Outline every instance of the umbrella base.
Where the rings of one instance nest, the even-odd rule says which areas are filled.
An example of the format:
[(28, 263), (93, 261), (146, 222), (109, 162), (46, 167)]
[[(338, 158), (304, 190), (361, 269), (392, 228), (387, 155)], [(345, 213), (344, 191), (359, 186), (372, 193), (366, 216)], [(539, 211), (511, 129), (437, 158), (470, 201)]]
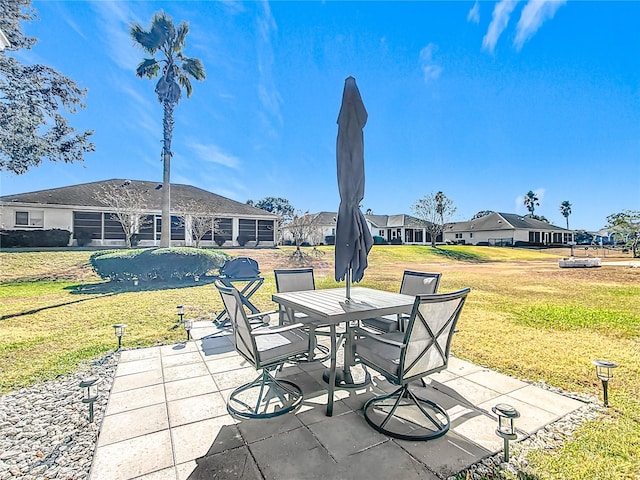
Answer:
[[(346, 370), (342, 369), (336, 371), (335, 387), (337, 388), (352, 389), (363, 388), (371, 383), (371, 377), (364, 367), (362, 367), (363, 375), (359, 371), (355, 378), (355, 380), (350, 368)], [(330, 375), (330, 369), (325, 369), (323, 376), (323, 380), (327, 383), (329, 383)]]

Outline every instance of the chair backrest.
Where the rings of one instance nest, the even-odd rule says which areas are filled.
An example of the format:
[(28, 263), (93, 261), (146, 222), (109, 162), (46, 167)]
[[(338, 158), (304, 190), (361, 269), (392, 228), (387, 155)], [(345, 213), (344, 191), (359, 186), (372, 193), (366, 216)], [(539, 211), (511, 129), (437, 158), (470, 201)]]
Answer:
[(441, 276), (441, 273), (416, 272), (416, 271), (405, 270), (403, 276), (400, 293), (413, 296), (427, 294), (433, 294), (437, 292)]
[(239, 353), (255, 366), (257, 365), (257, 349), (254, 337), (250, 334), (251, 330), (251, 326), (238, 291), (235, 287), (225, 285), (219, 280), (215, 280), (214, 284), (220, 293), (224, 306), (231, 321), (236, 349)]
[(455, 292), (440, 294), (420, 295), (416, 297), (405, 335), (404, 341), (407, 346), (402, 350), (399, 367), (400, 378), (404, 382), (443, 370), (447, 367), (451, 341), (456, 325), (470, 289), (466, 288)]
[[(278, 293), (306, 290), (315, 290), (315, 284), (313, 268), (301, 268), (299, 269), (278, 269), (274, 270), (274, 274), (276, 283), (276, 288)], [(286, 314), (284, 308), (280, 305), (279, 312), (279, 322), (281, 325), (287, 322)], [(289, 321), (295, 322), (294, 318)]]
[(278, 269), (274, 270), (274, 274), (276, 283), (276, 288), (278, 293), (306, 290), (314, 290), (315, 286), (314, 273), (313, 268), (302, 268), (298, 269)]

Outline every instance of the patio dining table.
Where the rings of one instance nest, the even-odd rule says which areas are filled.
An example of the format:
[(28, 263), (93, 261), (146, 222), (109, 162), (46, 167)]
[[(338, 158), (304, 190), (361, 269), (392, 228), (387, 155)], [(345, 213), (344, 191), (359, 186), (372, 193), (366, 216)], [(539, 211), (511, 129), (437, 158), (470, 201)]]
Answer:
[(414, 303), (415, 298), (411, 296), (363, 287), (352, 287), (350, 299), (346, 299), (344, 288), (299, 291), (273, 294), (272, 300), (282, 306), (286, 311), (289, 317), (294, 319), (293, 312), (300, 312), (309, 316), (301, 323), (307, 323), (317, 327), (328, 326), (330, 330), (331, 345), (328, 387), (327, 416), (333, 416), (334, 391), (336, 383), (337, 341), (336, 326), (344, 323), (346, 330), (344, 372), (345, 378), (349, 377), (353, 356), (349, 322), (384, 315), (410, 313)]

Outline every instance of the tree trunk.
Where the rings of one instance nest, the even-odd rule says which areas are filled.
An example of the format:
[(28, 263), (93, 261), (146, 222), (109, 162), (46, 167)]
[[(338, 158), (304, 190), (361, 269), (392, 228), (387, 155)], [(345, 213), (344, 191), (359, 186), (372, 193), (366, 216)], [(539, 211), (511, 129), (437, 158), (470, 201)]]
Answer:
[(164, 109), (163, 128), (164, 132), (163, 143), (163, 159), (164, 165), (163, 169), (162, 208), (161, 234), (160, 247), (169, 247), (171, 240), (171, 216), (170, 209), (171, 205), (170, 180), (170, 175), (171, 145), (173, 126), (174, 125), (173, 114), (174, 105), (169, 102), (164, 102)]

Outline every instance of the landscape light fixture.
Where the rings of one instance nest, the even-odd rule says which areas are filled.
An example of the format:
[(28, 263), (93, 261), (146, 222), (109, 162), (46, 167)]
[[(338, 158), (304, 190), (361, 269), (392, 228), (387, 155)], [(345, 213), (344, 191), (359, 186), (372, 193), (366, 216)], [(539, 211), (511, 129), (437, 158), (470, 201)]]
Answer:
[(92, 423), (94, 418), (94, 404), (98, 398), (98, 384), (99, 382), (97, 377), (89, 377), (82, 380), (79, 385), (80, 388), (84, 389), (84, 396), (82, 402), (89, 405), (89, 422)]
[(514, 424), (514, 420), (520, 416), (520, 413), (512, 406), (504, 403), (500, 403), (493, 407), (492, 410), (498, 417), (498, 427), (496, 430), (496, 434), (504, 439), (504, 461), (509, 462), (509, 440), (515, 440), (517, 437)]
[(177, 308), (177, 313), (179, 317), (180, 322), (184, 321), (183, 320), (184, 314), (184, 309), (183, 305), (178, 305)]
[(122, 348), (121, 347), (122, 338), (125, 332), (126, 326), (128, 325), (124, 324), (114, 324), (113, 327), (115, 331), (115, 334), (118, 339), (118, 349)]
[(184, 323), (184, 329), (186, 330), (187, 336), (187, 341), (191, 339), (191, 337), (190, 332), (193, 326), (193, 320), (189, 319), (185, 320), (184, 319), (183, 325)]
[(608, 396), (608, 381), (613, 378), (612, 370), (618, 367), (616, 363), (606, 360), (602, 360), (598, 359), (591, 362), (595, 365), (597, 377), (601, 380), (603, 387), (603, 394), (604, 406), (609, 407)]

